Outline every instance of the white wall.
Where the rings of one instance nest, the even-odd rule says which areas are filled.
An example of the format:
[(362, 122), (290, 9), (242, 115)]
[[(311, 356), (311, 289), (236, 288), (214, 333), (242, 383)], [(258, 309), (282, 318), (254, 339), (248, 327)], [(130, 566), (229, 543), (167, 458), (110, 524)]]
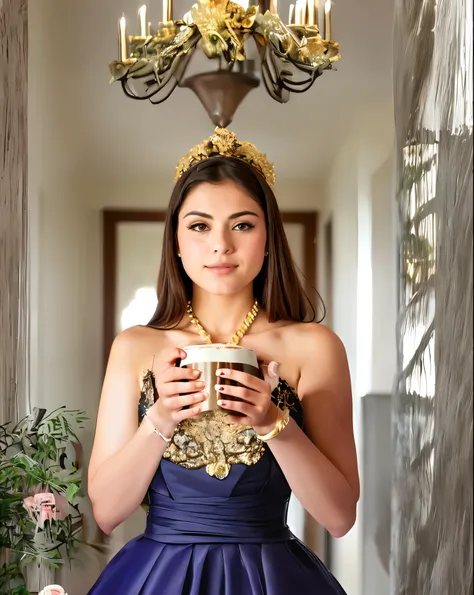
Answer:
[[(328, 219), (333, 218), (333, 282), (332, 327), (345, 343), (352, 377), (354, 400), (354, 423), (361, 473), (363, 428), (361, 422), (361, 398), (371, 392), (391, 392), (396, 364), (395, 335), (396, 305), (396, 248), (394, 227), (393, 156), (394, 129), (391, 103), (368, 106), (366, 111), (354, 114), (354, 127), (350, 130), (328, 177), (325, 193), (325, 204), (320, 222), (319, 244), (320, 286), (324, 297), (326, 279), (323, 230)], [(346, 537), (332, 542), (333, 569), (349, 595), (385, 595), (388, 591), (388, 576), (374, 553), (369, 566), (379, 578), (373, 591), (367, 590), (367, 578), (363, 574), (363, 543), (372, 537), (364, 532), (365, 525), (362, 513), (364, 493), (362, 488), (357, 524)], [(361, 476), (362, 485), (370, 479)]]

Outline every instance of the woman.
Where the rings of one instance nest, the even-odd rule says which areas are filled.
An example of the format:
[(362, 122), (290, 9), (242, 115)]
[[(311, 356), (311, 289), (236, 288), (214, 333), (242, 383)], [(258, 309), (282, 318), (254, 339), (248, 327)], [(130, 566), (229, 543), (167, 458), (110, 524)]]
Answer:
[[(167, 216), (158, 289), (158, 307), (148, 326), (128, 329), (117, 336), (113, 345), (103, 387), (89, 472), (89, 493), (98, 524), (107, 535), (137, 509), (147, 494), (150, 505), (145, 533), (128, 543), (109, 564), (89, 594), (159, 595), (341, 595), (343, 590), (317, 557), (290, 533), (285, 521), (290, 489), (309, 513), (336, 538), (345, 535), (355, 522), (359, 483), (353, 434), (350, 379), (344, 347), (329, 329), (309, 321), (311, 310), (295, 271), (271, 184), (274, 180), (273, 168), (252, 144), (239, 142), (233, 133), (218, 129), (180, 162)], [(222, 393), (221, 410), (237, 410), (240, 416), (229, 415), (224, 422), (212, 421), (219, 431), (212, 439), (197, 414), (205, 396), (198, 372), (174, 365), (186, 355), (182, 347), (205, 342), (234, 343), (255, 351), (264, 364), (265, 380), (241, 372), (222, 369), (216, 379)], [(212, 464), (213, 448), (239, 435), (240, 428), (250, 431), (246, 450), (238, 461), (227, 459), (226, 472), (218, 473)], [(192, 433), (203, 455), (196, 464), (185, 447), (187, 433)], [(238, 381), (239, 386), (219, 385), (219, 376)], [(140, 394), (140, 424), (137, 430), (137, 409)], [(242, 399), (229, 402), (228, 396)]]

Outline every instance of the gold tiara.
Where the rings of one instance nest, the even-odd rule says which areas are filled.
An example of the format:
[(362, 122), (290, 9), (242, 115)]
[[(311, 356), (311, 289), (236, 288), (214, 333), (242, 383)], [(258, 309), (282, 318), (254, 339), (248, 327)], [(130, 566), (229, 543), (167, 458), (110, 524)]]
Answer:
[(260, 153), (254, 145), (245, 141), (239, 141), (234, 133), (224, 128), (216, 128), (212, 135), (190, 150), (188, 154), (181, 159), (178, 164), (176, 169), (175, 182), (190, 168), (197, 163), (213, 156), (222, 155), (220, 156), (235, 158), (244, 161), (257, 170), (265, 179), (270, 186), (273, 186), (275, 182), (275, 173), (273, 164), (268, 161), (265, 154)]

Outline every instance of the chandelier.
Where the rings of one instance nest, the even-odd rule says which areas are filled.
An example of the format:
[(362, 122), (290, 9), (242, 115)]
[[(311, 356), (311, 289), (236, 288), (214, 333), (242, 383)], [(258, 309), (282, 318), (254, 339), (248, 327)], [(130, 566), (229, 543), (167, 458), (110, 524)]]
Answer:
[[(155, 28), (147, 19), (147, 6), (142, 6), (138, 12), (140, 35), (127, 35), (127, 23), (124, 15), (119, 21), (119, 59), (109, 64), (113, 82), (119, 80), (127, 97), (159, 104), (168, 99), (177, 86), (189, 88), (195, 92), (216, 126), (225, 127), (230, 123), (237, 108), (250, 90), (259, 86), (261, 78), (269, 95), (279, 103), (287, 103), (292, 93), (306, 92), (324, 71), (331, 69), (334, 62), (340, 59), (339, 44), (331, 39), (331, 0), (326, 0), (322, 17), (324, 35), (320, 34), (319, 0), (298, 0), (290, 6), (288, 24), (284, 24), (277, 12), (277, 0), (259, 0), (259, 4), (249, 5), (249, 0), (198, 0), (181, 19), (173, 20), (172, 0), (163, 0), (163, 20)], [(191, 56), (199, 48), (207, 58), (214, 63), (214, 70), (186, 77), (186, 72)], [(249, 39), (254, 39), (257, 59), (250, 59), (247, 55)], [(256, 63), (260, 61), (260, 77), (256, 76)]]

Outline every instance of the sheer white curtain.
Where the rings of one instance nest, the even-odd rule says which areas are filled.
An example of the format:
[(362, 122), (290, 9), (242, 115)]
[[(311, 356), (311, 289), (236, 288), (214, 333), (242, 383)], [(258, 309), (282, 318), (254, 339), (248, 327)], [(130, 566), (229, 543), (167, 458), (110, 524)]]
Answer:
[(469, 595), (473, 588), (473, 501), (472, 478), (473, 446), (473, 378), (472, 363), (473, 341), (473, 199), (473, 87), (472, 0), (395, 0), (395, 110), (398, 158), (398, 196), (401, 248), (400, 270), (399, 371), (398, 389), (392, 410), (395, 464), (392, 498), (392, 536), (391, 595)]

